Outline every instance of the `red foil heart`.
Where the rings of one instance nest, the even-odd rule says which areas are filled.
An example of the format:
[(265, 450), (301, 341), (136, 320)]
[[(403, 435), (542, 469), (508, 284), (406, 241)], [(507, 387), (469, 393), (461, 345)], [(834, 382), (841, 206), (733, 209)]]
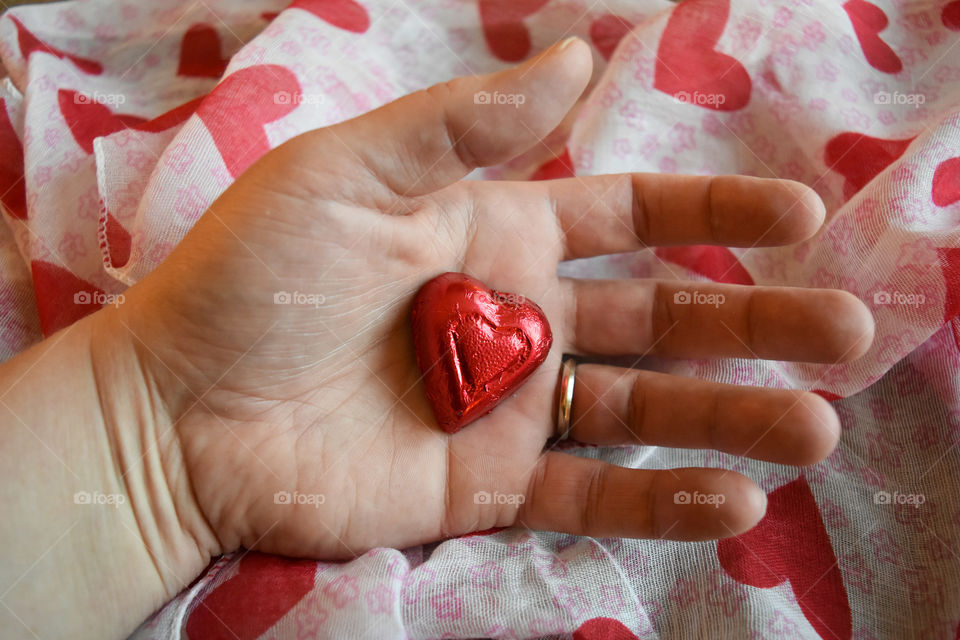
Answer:
[(418, 365), (423, 376), (427, 396), (439, 425), (446, 432), (455, 433), (468, 424), (488, 413), (507, 396), (520, 387), (545, 359), (552, 344), (552, 336), (546, 316), (537, 305), (517, 295), (491, 290), (481, 282), (462, 273), (448, 272), (429, 281), (420, 289), (413, 302), (412, 320), (413, 338)]

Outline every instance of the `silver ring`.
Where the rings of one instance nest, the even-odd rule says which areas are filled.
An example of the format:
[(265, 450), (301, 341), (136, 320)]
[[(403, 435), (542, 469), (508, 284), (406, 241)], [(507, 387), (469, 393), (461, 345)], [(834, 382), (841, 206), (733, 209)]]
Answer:
[(560, 377), (559, 400), (557, 419), (557, 441), (563, 441), (570, 437), (572, 406), (576, 373), (576, 360), (570, 356), (563, 359)]

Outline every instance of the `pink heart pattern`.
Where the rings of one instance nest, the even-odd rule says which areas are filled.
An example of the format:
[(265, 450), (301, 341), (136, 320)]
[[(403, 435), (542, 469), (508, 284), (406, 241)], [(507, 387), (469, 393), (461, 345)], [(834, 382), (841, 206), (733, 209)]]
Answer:
[(946, 207), (960, 201), (960, 157), (956, 157), (945, 160), (938, 165), (934, 173), (931, 193), (933, 202), (940, 207)]
[(24, 179), (23, 148), (20, 140), (11, 122), (5, 101), (0, 99), (0, 159), (0, 199), (9, 215), (22, 220), (27, 219), (26, 193)]
[[(365, 7), (354, 0), (296, 0), (287, 7), (301, 9), (334, 26), (344, 30), (356, 33), (363, 33), (370, 27), (370, 19)], [(264, 13), (263, 17), (268, 20), (273, 20), (279, 14), (273, 13)]]
[(828, 141), (825, 150), (825, 160), (828, 167), (845, 177), (844, 193), (847, 198), (851, 197), (902, 155), (914, 139), (880, 139), (853, 132), (844, 132)]
[(750, 100), (752, 83), (748, 72), (735, 57), (717, 51), (715, 47), (727, 24), (730, 9), (729, 0), (687, 0), (673, 10), (661, 38), (658, 50), (654, 79), (655, 88), (689, 103), (719, 111), (733, 111), (744, 108)]
[(526, 18), (543, 8), (549, 0), (478, 0), (480, 17), (485, 40), (491, 52), (499, 59), (509, 62), (517, 62), (524, 59), (529, 53), (532, 45), (529, 31), (524, 22)]
[(228, 76), (198, 106), (196, 113), (206, 126), (231, 176), (237, 177), (250, 165), (272, 147), (262, 126), (279, 119), (291, 112), (298, 104), (301, 91), (297, 78), (288, 68), (276, 65), (258, 65), (242, 69)]
[(886, 73), (899, 73), (903, 67), (902, 62), (893, 49), (882, 40), (879, 34), (888, 27), (889, 21), (882, 9), (865, 0), (848, 0), (843, 6), (851, 21), (853, 28), (867, 61), (875, 68)]
[(219, 78), (225, 70), (229, 60), (222, 57), (220, 36), (211, 24), (194, 24), (185, 34), (181, 45), (178, 75), (190, 77), (200, 77)]
[(766, 517), (753, 529), (735, 538), (723, 539), (718, 543), (717, 555), (723, 569), (736, 581), (761, 589), (768, 589), (788, 580), (801, 610), (809, 623), (825, 639), (850, 640), (852, 632), (851, 611), (841, 571), (817, 504), (805, 478), (802, 476), (769, 493)]
[(317, 563), (312, 561), (288, 559), (249, 551), (241, 559), (235, 575), (213, 589), (200, 600), (191, 612), (186, 624), (188, 638), (208, 640), (254, 640), (269, 630), (295, 606), (314, 586)]

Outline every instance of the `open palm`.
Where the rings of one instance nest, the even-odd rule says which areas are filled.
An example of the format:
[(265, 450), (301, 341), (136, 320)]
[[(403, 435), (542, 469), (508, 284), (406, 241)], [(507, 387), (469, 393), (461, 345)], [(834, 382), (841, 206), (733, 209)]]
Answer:
[[(559, 123), (588, 82), (591, 66), (587, 45), (575, 40), (519, 67), (489, 76), (464, 78), (409, 96), (350, 122), (298, 136), (260, 159), (214, 204), (161, 267), (131, 290), (119, 311), (173, 426), (158, 435), (164, 471), (184, 527), (214, 554), (242, 546), (298, 556), (345, 558), (376, 546), (400, 547), (496, 526), (520, 525), (580, 534), (702, 539), (742, 533), (763, 515), (764, 495), (748, 478), (718, 469), (633, 470), (543, 449), (553, 432), (556, 384), (562, 354), (762, 357), (835, 362), (863, 354), (873, 337), (869, 312), (850, 295), (830, 291), (696, 284), (700, 292), (724, 294), (723, 305), (674, 304), (683, 282), (577, 281), (557, 277), (557, 263), (564, 259), (636, 250), (651, 244), (782, 244), (809, 237), (822, 222), (822, 205), (811, 191), (793, 182), (735, 177), (711, 178), (635, 174), (528, 183), (460, 181), (471, 169), (510, 159), (534, 145)], [(574, 402), (574, 439), (595, 444), (637, 443), (710, 448), (786, 463), (805, 464), (824, 458), (836, 443), (840, 427), (830, 405), (813, 394), (726, 386), (601, 365), (580, 366)], [(413, 295), (427, 280), (446, 271), (464, 271), (496, 289), (522, 294), (542, 307), (551, 323), (555, 343), (546, 361), (519, 391), (486, 416), (452, 437), (438, 429), (427, 402), (412, 347), (408, 316)], [(722, 506), (675, 503), (676, 491), (724, 494)], [(524, 104), (477, 104), (478, 91), (525, 95)], [(477, 503), (478, 491), (506, 498)]]

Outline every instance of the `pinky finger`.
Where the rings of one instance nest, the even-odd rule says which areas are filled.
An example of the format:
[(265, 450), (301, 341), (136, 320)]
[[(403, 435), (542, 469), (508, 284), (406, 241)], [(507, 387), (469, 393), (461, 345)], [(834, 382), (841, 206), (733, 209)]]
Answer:
[(764, 516), (767, 497), (755, 483), (741, 474), (720, 469), (690, 468), (660, 470), (630, 469), (599, 461), (551, 451), (542, 457), (531, 479), (524, 503), (518, 513), (518, 523), (533, 529), (546, 530), (596, 537), (658, 538), (687, 541), (710, 540), (738, 535), (752, 528)]

